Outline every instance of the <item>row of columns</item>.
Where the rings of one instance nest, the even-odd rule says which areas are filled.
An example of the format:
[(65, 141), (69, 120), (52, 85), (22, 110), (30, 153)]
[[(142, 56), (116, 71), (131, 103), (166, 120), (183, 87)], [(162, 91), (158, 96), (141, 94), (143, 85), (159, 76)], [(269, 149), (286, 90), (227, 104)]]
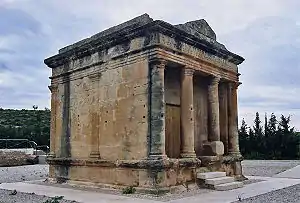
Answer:
[[(153, 159), (158, 159), (167, 157), (165, 147), (165, 95), (164, 76), (166, 64), (166, 61), (160, 60), (151, 64), (150, 71), (150, 87), (151, 119), (150, 144), (149, 157)], [(193, 80), (194, 70), (185, 66), (181, 72), (181, 127), (181, 151), (180, 156), (183, 158), (191, 158), (196, 157), (194, 142), (194, 122), (193, 89)], [(209, 136), (208, 138), (209, 142), (217, 142), (221, 143), (220, 138), (220, 124), (219, 101), (219, 94), (218, 96), (220, 78), (212, 75), (211, 81), (208, 87), (208, 97), (209, 105), (208, 103), (209, 119)], [(229, 81), (228, 86), (228, 132), (229, 136), (228, 143), (228, 150), (229, 154), (239, 154), (238, 127), (237, 96), (237, 90), (238, 84)]]

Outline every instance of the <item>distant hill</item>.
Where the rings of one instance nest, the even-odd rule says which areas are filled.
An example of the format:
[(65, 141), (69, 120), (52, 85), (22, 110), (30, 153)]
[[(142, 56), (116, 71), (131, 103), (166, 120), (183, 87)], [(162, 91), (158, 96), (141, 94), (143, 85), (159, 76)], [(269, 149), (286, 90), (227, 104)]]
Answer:
[(34, 141), (39, 145), (49, 145), (50, 133), (50, 110), (48, 109), (42, 110), (38, 110), (36, 106), (34, 110), (28, 110), (22, 109), (24, 110), (4, 109), (0, 108), (0, 139), (28, 139)]

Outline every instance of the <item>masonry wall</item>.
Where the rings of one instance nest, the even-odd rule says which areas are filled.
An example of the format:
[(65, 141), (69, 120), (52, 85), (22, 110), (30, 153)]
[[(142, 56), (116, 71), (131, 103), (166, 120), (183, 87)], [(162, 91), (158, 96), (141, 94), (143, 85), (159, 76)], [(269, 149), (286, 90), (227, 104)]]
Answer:
[[(118, 59), (113, 61), (91, 69), (82, 73), (82, 77), (75, 78), (58, 85), (58, 96), (56, 104), (56, 128), (55, 151), (58, 157), (88, 158), (91, 151), (99, 149), (101, 159), (111, 160), (124, 159), (139, 159), (147, 157), (148, 110), (148, 60), (146, 57), (134, 62), (126, 62), (126, 58)], [(125, 63), (127, 65), (118, 66), (118, 63)]]
[(169, 67), (166, 69), (165, 76), (165, 100), (166, 104), (176, 105), (180, 105), (180, 93), (181, 89), (180, 85), (181, 81), (181, 71), (179, 67)]
[(207, 92), (207, 86), (208, 82), (206, 78), (203, 77), (198, 75), (194, 75), (194, 103), (195, 123), (195, 147), (196, 155), (199, 156), (204, 155), (202, 154), (203, 146), (203, 142), (208, 140), (208, 114), (207, 107), (208, 103)]

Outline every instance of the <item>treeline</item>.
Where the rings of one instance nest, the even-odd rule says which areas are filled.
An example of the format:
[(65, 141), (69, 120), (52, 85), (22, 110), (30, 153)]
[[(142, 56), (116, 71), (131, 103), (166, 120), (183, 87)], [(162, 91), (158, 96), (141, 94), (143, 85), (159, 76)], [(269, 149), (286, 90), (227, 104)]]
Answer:
[(279, 120), (272, 112), (269, 119), (266, 114), (263, 123), (260, 118), (259, 113), (256, 113), (256, 118), (255, 116), (253, 127), (249, 127), (243, 119), (239, 131), (240, 150), (245, 159), (300, 159), (300, 133), (297, 133), (294, 128), (290, 126), (290, 116), (286, 117), (282, 114)]
[[(258, 113), (257, 113), (252, 127), (249, 127), (243, 119), (242, 124), (239, 129), (240, 150), (245, 159), (300, 159), (300, 133), (297, 133), (294, 128), (290, 126), (290, 116), (286, 117), (283, 114), (278, 120), (274, 114), (271, 114), (269, 118), (265, 114), (264, 122), (262, 122)], [(33, 106), (33, 110), (24, 110), (0, 109), (0, 139), (28, 139), (35, 142), (39, 145), (50, 145), (50, 110), (46, 108), (43, 110), (38, 110), (38, 106)]]
[[(49, 146), (50, 142), (50, 110), (46, 108), (43, 110), (38, 110), (38, 106), (33, 106), (33, 110), (24, 110), (26, 109), (21, 110), (5, 109), (0, 108), (0, 139), (28, 139), (31, 141), (35, 141), (39, 145), (45, 145)], [(3, 147), (4, 142), (0, 142), (0, 147)]]

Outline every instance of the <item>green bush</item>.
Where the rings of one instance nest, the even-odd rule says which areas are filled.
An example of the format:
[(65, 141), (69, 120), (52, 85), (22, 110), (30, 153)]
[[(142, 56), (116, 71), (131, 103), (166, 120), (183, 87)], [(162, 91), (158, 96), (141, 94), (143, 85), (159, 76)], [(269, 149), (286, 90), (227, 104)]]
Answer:
[(136, 190), (133, 186), (128, 186), (130, 187), (127, 187), (122, 190), (122, 194), (133, 194), (137, 191)]

